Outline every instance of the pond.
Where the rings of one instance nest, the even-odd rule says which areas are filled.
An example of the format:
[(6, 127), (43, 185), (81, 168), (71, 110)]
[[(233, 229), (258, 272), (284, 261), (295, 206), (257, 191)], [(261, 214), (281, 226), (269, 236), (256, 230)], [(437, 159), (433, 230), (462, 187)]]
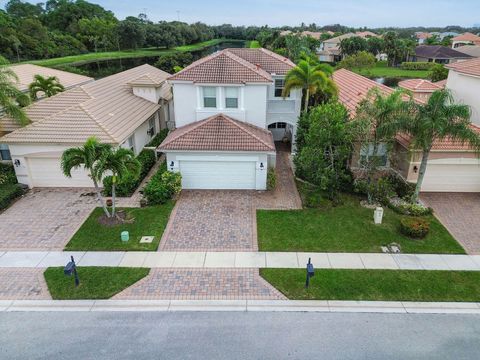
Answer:
[(389, 87), (394, 88), (398, 87), (398, 83), (401, 81), (405, 80), (407, 78), (395, 77), (377, 77), (371, 79), (375, 81), (378, 83), (385, 85)]
[[(73, 66), (72, 67), (80, 70), (84, 74), (98, 79), (107, 76), (142, 65), (146, 63), (152, 65), (158, 60), (159, 56), (157, 54), (156, 56), (138, 57), (118, 59), (95, 61)], [(220, 50), (227, 48), (242, 48), (246, 46), (246, 42), (230, 42), (226, 41), (201, 50), (192, 51), (191, 53), (194, 61)]]

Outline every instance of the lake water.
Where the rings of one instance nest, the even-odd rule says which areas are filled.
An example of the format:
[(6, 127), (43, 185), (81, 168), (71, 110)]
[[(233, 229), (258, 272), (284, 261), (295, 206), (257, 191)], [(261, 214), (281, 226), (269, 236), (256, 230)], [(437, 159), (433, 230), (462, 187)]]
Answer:
[[(159, 55), (154, 56), (140, 57), (96, 61), (74, 66), (71, 66), (80, 70), (87, 75), (98, 79), (99, 78), (107, 76), (145, 64), (153, 65), (158, 59)], [(193, 62), (205, 56), (226, 48), (242, 48), (246, 46), (246, 42), (229, 42), (227, 41), (204, 49), (190, 52), (193, 57)]]
[(380, 77), (376, 78), (371, 78), (378, 83), (385, 85), (389, 87), (394, 88), (398, 87), (398, 83), (401, 81), (405, 80), (405, 78), (397, 77)]

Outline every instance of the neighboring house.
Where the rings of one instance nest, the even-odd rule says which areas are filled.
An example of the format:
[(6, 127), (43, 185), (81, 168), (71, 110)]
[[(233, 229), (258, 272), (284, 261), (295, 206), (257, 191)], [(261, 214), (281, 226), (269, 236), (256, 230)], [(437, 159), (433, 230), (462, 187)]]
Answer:
[(419, 45), (420, 45), (424, 44), (427, 39), (432, 37), (433, 35), (427, 32), (419, 32), (415, 33), (415, 36)]
[[(34, 75), (40, 75), (44, 77), (48, 77), (55, 76), (64, 87), (65, 89), (69, 89), (93, 81), (93, 78), (68, 72), (49, 68), (30, 64), (10, 65), (10, 69), (17, 75), (18, 79), (16, 85), (19, 90), (26, 93), (29, 92), (29, 86), (34, 80)], [(7, 144), (0, 143), (0, 162), (10, 162), (11, 160), (10, 152)], [(9, 124), (4, 128), (0, 122), (0, 137), (17, 128), (16, 124)], [(0, 107), (0, 118), (2, 115), (2, 110)]]
[[(340, 49), (340, 44), (343, 39), (354, 37), (360, 37), (366, 39), (370, 37), (379, 37), (381, 36), (369, 31), (363, 31), (365, 32), (348, 33), (332, 38), (323, 41), (317, 51), (317, 55), (320, 61), (325, 62), (337, 62), (342, 60), (343, 56)], [(380, 54), (376, 56), (378, 60), (386, 60), (386, 54)]]
[(413, 96), (416, 100), (427, 101), (428, 99), (434, 91), (443, 89), (444, 85), (432, 82), (428, 80), (422, 79), (409, 79), (398, 82), (399, 87), (412, 92)]
[(466, 45), (480, 45), (480, 36), (468, 32), (463, 34), (462, 34), (452, 38), (452, 48), (457, 48)]
[(475, 58), (467, 61), (450, 64), (446, 66), (449, 70), (449, 74), (447, 80), (446, 87), (451, 90), (454, 98), (457, 102), (466, 104), (470, 106), (472, 113), (472, 122), (480, 126), (480, 58)]
[(472, 58), (472, 56), (468, 55), (447, 47), (438, 45), (420, 45), (415, 48), (415, 55), (409, 57), (409, 61), (416, 62), (433, 62), (443, 64), (448, 64), (453, 62), (466, 60)]
[(461, 46), (456, 48), (456, 51), (469, 55), (473, 57), (478, 58), (480, 57), (480, 45), (464, 45), (466, 46)]
[[(475, 151), (468, 146), (447, 139), (443, 141), (436, 141), (430, 154), (427, 170), (422, 186), (422, 191), (443, 192), (480, 192), (480, 162)], [(358, 106), (372, 88), (376, 87), (385, 95), (392, 94), (393, 89), (345, 69), (340, 69), (334, 73), (333, 78), (339, 90), (339, 99), (349, 111), (351, 118), (354, 118)], [(399, 134), (389, 155), (385, 146), (381, 146), (376, 155), (383, 159), (385, 169), (390, 169), (397, 173), (410, 182), (416, 182), (422, 153), (411, 148), (411, 139), (407, 136)], [(361, 157), (372, 150), (357, 148), (351, 161), (351, 167), (354, 172), (358, 169)], [(457, 63), (449, 67), (459, 66), (465, 63)], [(480, 132), (480, 128), (472, 124), (472, 127)], [(472, 95), (479, 93), (472, 89)], [(462, 71), (474, 72), (463, 69)]]
[(0, 118), (0, 125), (12, 132), (0, 138), (0, 142), (9, 146), (18, 181), (31, 187), (92, 187), (92, 182), (84, 169), (74, 170), (71, 178), (65, 177), (61, 171), (60, 161), (63, 151), (74, 146), (81, 146), (90, 136), (95, 136), (102, 142), (131, 149), (137, 155), (151, 139), (171, 118), (170, 102), (172, 98), (170, 85), (166, 81), (169, 74), (149, 65), (144, 65), (70, 89), (51, 97), (40, 100), (24, 108), (32, 123), (20, 129), (9, 117)]
[(172, 171), (179, 171), (182, 175), (182, 188), (187, 189), (247, 189), (266, 190), (267, 168), (275, 166), (275, 149), (274, 142), (287, 138), (294, 144), (298, 118), (300, 111), (302, 94), (301, 90), (293, 90), (288, 98), (282, 98), (285, 74), (296, 65), (288, 59), (265, 49), (247, 49), (240, 48), (222, 50), (199, 60), (193, 63), (168, 79), (173, 88), (175, 115), (175, 130), (171, 132), (158, 149), (166, 154), (168, 168)]
[(370, 31), (364, 31), (362, 32), (356, 32), (355, 34), (358, 36), (363, 38), (376, 37), (380, 38), (381, 36)]

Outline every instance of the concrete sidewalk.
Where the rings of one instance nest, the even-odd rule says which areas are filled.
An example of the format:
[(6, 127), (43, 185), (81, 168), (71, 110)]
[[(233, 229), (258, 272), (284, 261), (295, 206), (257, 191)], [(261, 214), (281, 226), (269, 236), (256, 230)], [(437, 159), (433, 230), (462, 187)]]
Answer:
[(99, 252), (40, 252), (32, 251), (28, 252), (8, 251), (0, 253), (0, 268), (44, 268), (54, 266), (64, 266), (69, 260), (72, 254), (79, 266), (143, 267), (152, 268), (304, 268), (310, 257), (315, 268), (350, 269), (382, 269), (405, 270), (455, 270), (480, 271), (480, 255), (411, 254), (352, 253), (322, 253), (278, 252)]
[(374, 313), (446, 313), (469, 314), (480, 314), (480, 303), (468, 302), (417, 302), (383, 301), (353, 301), (301, 300), (11, 300), (9, 301), (0, 301), (0, 312), (7, 312), (58, 311), (90, 312), (95, 311), (202, 311), (213, 311), (272, 312), (276, 311), (289, 312), (351, 312)]

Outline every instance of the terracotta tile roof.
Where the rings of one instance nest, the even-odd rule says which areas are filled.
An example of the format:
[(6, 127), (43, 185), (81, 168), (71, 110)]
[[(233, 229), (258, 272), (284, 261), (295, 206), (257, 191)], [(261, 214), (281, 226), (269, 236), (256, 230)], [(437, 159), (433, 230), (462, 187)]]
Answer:
[(480, 42), (480, 36), (478, 36), (472, 33), (468, 32), (465, 33), (452, 38), (452, 41), (467, 41), (476, 42)]
[(399, 87), (415, 92), (431, 92), (442, 89), (443, 87), (438, 85), (438, 84), (432, 82), (424, 79), (409, 79), (401, 81), (398, 84)]
[(292, 68), (296, 66), (293, 62), (289, 59), (264, 48), (255, 49), (243, 48), (231, 48), (226, 51), (233, 53), (238, 56), (245, 60), (254, 65), (258, 65), (269, 74), (284, 75)]
[(443, 46), (439, 45), (420, 45), (415, 48), (415, 53), (416, 57), (428, 58), (441, 59), (467, 59), (471, 58), (471, 56), (460, 52), (448, 47)]
[(324, 43), (327, 43), (340, 44), (341, 40), (357, 36), (359, 36), (354, 33), (345, 33), (347, 34), (340, 35), (336, 37), (331, 38), (324, 41)]
[(379, 35), (374, 33), (370, 31), (364, 31), (362, 32), (356, 32), (356, 35), (363, 38), (372, 37), (380, 37)]
[(442, 89), (446, 87), (447, 81), (447, 79), (443, 79), (445, 80), (439, 80), (441, 81), (434, 82), (434, 84), (442, 88)]
[[(26, 111), (32, 122), (30, 125), (16, 130), (4, 136), (1, 141), (7, 143), (80, 143), (86, 140), (89, 136), (96, 135), (103, 141), (120, 144), (129, 136), (145, 121), (159, 109), (161, 106), (133, 94), (130, 82), (141, 77), (146, 74), (152, 74), (165, 80), (169, 74), (146, 64), (141, 66), (94, 81), (39, 101), (27, 107)], [(6, 117), (0, 120), (0, 126), (13, 122)], [(166, 83), (161, 86), (171, 87)]]
[(445, 65), (448, 69), (464, 74), (476, 76), (480, 76), (480, 58), (476, 58), (469, 60)]
[(236, 120), (223, 114), (218, 114), (206, 119), (183, 126), (171, 132), (158, 148), (160, 151), (171, 150), (187, 150), (210, 151), (255, 151), (266, 152), (275, 151), (275, 148), (271, 132), (247, 123)]
[(479, 45), (467, 45), (456, 48), (456, 50), (465, 54), (475, 57), (480, 57), (480, 42)]
[(53, 76), (57, 77), (60, 83), (67, 89), (93, 81), (93, 78), (86, 76), (50, 68), (40, 66), (31, 64), (20, 64), (10, 66), (17, 76), (19, 80), (17, 84), (17, 88), (22, 91), (28, 91), (28, 87), (34, 80), (34, 75), (40, 75), (44, 77), (49, 77)]
[(432, 34), (424, 32), (419, 32), (421, 33), (416, 33), (416, 35), (415, 35), (417, 39), (427, 39), (433, 36)]

